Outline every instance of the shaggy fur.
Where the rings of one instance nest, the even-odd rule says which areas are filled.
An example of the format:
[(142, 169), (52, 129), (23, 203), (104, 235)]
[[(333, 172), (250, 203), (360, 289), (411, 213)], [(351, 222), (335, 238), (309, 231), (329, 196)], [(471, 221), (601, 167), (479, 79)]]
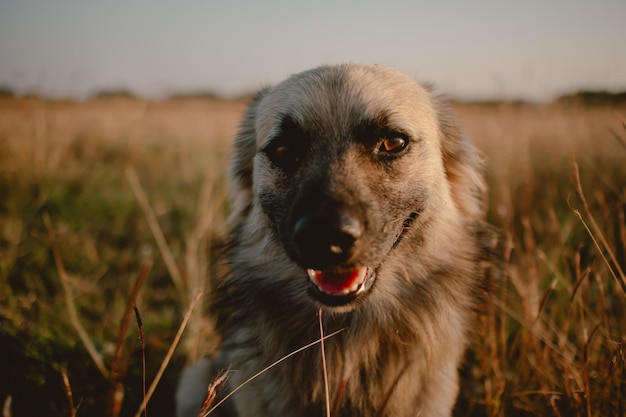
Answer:
[[(226, 254), (229, 273), (215, 291), (214, 310), (223, 342), (220, 358), (202, 362), (203, 371), (188, 375), (208, 375), (225, 366), (231, 366), (230, 390), (272, 362), (319, 338), (317, 310), (321, 308), (325, 334), (343, 329), (325, 342), (331, 407), (334, 416), (450, 416), (458, 393), (458, 367), (465, 349), (472, 317), (482, 289), (481, 268), (490, 234), (484, 219), (486, 191), (479, 154), (460, 129), (447, 105), (430, 90), (395, 70), (379, 66), (348, 65), (319, 67), (293, 76), (277, 86), (260, 92), (248, 108), (235, 141), (230, 194), (233, 210), (229, 221), (230, 241)], [(217, 415), (250, 416), (325, 416), (326, 411), (321, 353), (319, 343), (276, 366), (240, 390)], [(188, 399), (199, 378), (183, 378), (178, 392), (179, 414), (196, 415), (202, 398)]]

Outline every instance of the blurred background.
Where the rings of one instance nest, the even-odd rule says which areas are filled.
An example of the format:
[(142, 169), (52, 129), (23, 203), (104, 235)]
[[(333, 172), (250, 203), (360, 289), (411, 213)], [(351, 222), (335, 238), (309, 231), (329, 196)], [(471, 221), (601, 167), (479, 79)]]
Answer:
[(527, 2), (485, 0), (477, 2), (449, 1), (432, 2), (418, 1), (263, 1), (128, 1), (112, 0), (107, 2), (3, 0), (0, 5), (0, 84), (21, 93), (33, 93), (55, 97), (83, 98), (100, 90), (125, 89), (146, 97), (158, 97), (181, 92), (208, 91), (227, 96), (239, 96), (313, 66), (343, 62), (376, 63), (393, 66), (421, 80), (432, 80), (446, 93), (461, 99), (509, 99), (542, 100), (581, 89), (624, 89), (626, 85), (626, 56), (624, 52), (626, 3), (620, 0)]
[(227, 172), (231, 141), (251, 93), (297, 72), (323, 64), (349, 62), (391, 65), (448, 95), (464, 129), (484, 153), (490, 201), (488, 219), (501, 232), (494, 265), (485, 268), (494, 290), (478, 310), (475, 335), (461, 370), (461, 391), (455, 416), (626, 416), (626, 52), (626, 1), (577, 1), (314, 1), (72, 1), (0, 0), (0, 404), (2, 416), (141, 416), (146, 406), (150, 416), (173, 416), (175, 384), (184, 365), (219, 348), (219, 339), (207, 310), (211, 289), (224, 273), (220, 253), (225, 235)]

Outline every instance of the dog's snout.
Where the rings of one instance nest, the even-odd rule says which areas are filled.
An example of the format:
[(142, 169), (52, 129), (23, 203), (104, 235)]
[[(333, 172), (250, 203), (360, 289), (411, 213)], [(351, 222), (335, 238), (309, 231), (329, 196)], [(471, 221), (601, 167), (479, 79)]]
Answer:
[(309, 268), (322, 269), (340, 265), (352, 257), (357, 243), (363, 232), (362, 224), (356, 217), (346, 213), (341, 213), (334, 216), (322, 215), (305, 215), (298, 219), (293, 229), (293, 239), (300, 263)]

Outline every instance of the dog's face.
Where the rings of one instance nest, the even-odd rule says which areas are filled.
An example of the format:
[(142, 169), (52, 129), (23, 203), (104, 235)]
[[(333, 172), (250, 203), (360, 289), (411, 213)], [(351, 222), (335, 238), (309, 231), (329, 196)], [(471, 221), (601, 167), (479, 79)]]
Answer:
[(454, 180), (445, 164), (447, 150), (444, 141), (458, 141), (460, 137), (446, 138), (446, 122), (441, 119), (437, 102), (430, 91), (399, 72), (384, 67), (347, 65), (335, 67), (323, 67), (296, 75), (259, 95), (251, 106), (238, 138), (238, 149), (233, 170), (236, 191), (234, 197), (247, 199), (239, 209), (235, 207), (235, 216), (246, 216), (262, 223), (258, 228), (268, 227), (272, 236), (269, 244), (278, 246), (293, 265), (294, 280), (306, 280), (311, 295), (322, 304), (343, 311), (351, 309), (393, 271), (396, 263), (411, 263), (405, 257), (416, 256), (431, 222), (457, 220), (464, 196), (453, 197)]

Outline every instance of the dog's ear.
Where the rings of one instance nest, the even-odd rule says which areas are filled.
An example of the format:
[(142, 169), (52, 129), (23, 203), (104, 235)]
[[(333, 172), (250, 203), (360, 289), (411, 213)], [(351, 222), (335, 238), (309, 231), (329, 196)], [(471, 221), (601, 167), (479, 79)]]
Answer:
[(251, 202), (253, 159), (257, 151), (256, 132), (255, 124), (260, 104), (263, 98), (270, 90), (270, 88), (265, 88), (257, 93), (253, 98), (244, 115), (237, 134), (234, 140), (233, 148), (233, 154), (230, 169), (230, 173), (229, 194), (232, 207), (231, 221), (236, 221), (246, 214), (250, 207)]
[(444, 100), (438, 98), (436, 103), (441, 139), (442, 151), (447, 178), (450, 184), (452, 196), (455, 203), (464, 216), (474, 220), (484, 217), (487, 205), (487, 187), (483, 175), (483, 158), (478, 150), (462, 131), (452, 109)]

